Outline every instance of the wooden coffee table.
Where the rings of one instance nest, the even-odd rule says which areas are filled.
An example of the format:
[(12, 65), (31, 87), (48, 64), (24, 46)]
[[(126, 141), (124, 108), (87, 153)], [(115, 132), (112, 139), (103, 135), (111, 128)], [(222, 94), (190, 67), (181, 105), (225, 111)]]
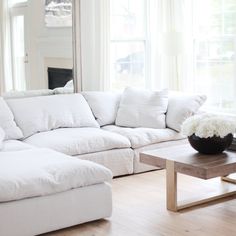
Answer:
[(221, 180), (236, 184), (236, 180), (229, 177), (228, 175), (236, 172), (236, 152), (228, 151), (215, 155), (209, 155), (201, 154), (194, 150), (189, 144), (184, 144), (186, 145), (181, 145), (149, 151), (144, 152), (140, 154), (140, 161), (143, 163), (166, 169), (167, 209), (175, 212), (183, 209), (202, 204), (213, 201), (219, 199), (231, 196), (236, 194), (236, 191), (229, 192), (198, 201), (182, 205), (178, 205), (177, 196), (177, 173), (181, 173), (187, 175), (203, 179), (205, 180), (217, 177), (221, 177)]

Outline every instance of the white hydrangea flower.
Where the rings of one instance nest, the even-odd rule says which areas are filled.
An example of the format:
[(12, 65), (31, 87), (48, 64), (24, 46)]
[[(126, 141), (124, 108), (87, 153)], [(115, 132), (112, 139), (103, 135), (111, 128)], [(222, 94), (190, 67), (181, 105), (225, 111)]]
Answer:
[(183, 122), (182, 129), (182, 133), (187, 136), (190, 136), (194, 134), (199, 137), (202, 138), (206, 138), (210, 137), (217, 136), (222, 138), (231, 133), (233, 133), (232, 134), (236, 132), (236, 121), (232, 119), (227, 117), (209, 114), (205, 114), (203, 115), (197, 115), (190, 117)]

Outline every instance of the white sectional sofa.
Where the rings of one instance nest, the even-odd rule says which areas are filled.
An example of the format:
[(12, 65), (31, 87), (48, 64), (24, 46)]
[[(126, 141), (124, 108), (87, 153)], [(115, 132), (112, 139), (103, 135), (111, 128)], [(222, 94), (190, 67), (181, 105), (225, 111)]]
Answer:
[[(29, 156), (34, 156), (40, 160), (40, 155), (54, 160), (53, 164), (57, 165), (57, 156), (59, 161), (66, 158), (80, 161), (81, 169), (75, 170), (83, 174), (82, 183), (57, 191), (43, 193), (44, 187), (35, 194), (13, 199), (8, 197), (2, 202), (0, 193), (0, 218), (4, 219), (0, 224), (0, 235), (33, 235), (101, 218), (111, 216), (111, 189), (108, 183), (112, 175), (117, 176), (138, 173), (155, 169), (151, 166), (139, 163), (139, 152), (146, 150), (155, 149), (172, 145), (177, 145), (187, 141), (179, 132), (181, 124), (187, 117), (194, 114), (205, 101), (205, 96), (199, 95), (191, 95), (175, 94), (168, 97), (167, 92), (141, 92), (128, 88), (123, 94), (108, 92), (85, 92), (78, 94), (69, 94), (51, 95), (47, 95), (44, 90), (43, 96), (30, 96), (15, 98), (11, 96), (5, 99), (0, 98), (0, 127), (5, 131), (5, 137), (0, 148), (0, 162), (7, 156), (12, 158), (7, 158), (14, 167), (16, 158), (21, 156), (26, 168), (20, 165), (23, 173), (29, 171), (31, 166), (35, 167)], [(88, 173), (81, 162), (88, 163)], [(87, 184), (88, 175), (93, 175), (93, 179)], [(13, 228), (8, 228), (12, 221), (17, 226)], [(17, 212), (25, 212), (21, 220)], [(72, 177), (71, 182), (76, 182), (78, 178)], [(10, 169), (10, 165), (7, 161), (5, 165)], [(31, 180), (30, 173), (26, 182)], [(39, 220), (42, 226), (36, 226)], [(97, 164), (93, 164), (87, 161), (97, 162)], [(71, 176), (65, 172), (63, 176)], [(20, 187), (17, 191), (25, 190)], [(18, 182), (16, 186), (22, 186)], [(52, 222), (54, 216), (58, 216)]]
[(197, 95), (171, 95), (168, 100), (168, 108), (165, 114), (165, 126), (159, 129), (155, 128), (135, 127), (137, 128), (123, 127), (115, 125), (118, 111), (121, 99), (121, 93), (105, 92), (98, 92), (84, 92), (81, 94), (64, 94), (58, 95), (15, 98), (9, 98), (5, 100), (12, 112), (17, 125), (22, 133), (18, 138), (25, 143), (38, 147), (45, 147), (68, 155), (77, 157), (81, 159), (94, 161), (105, 166), (111, 170), (114, 176), (126, 175), (145, 171), (152, 170), (153, 166), (144, 165), (139, 162), (139, 155), (140, 151), (154, 149), (164, 146), (173, 145), (186, 142), (183, 136), (179, 133), (181, 124), (185, 118), (195, 113), (205, 100), (205, 96)]

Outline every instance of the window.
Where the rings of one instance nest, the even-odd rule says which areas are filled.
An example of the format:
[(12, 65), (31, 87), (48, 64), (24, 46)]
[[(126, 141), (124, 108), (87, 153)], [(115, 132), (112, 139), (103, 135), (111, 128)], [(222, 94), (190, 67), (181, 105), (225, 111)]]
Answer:
[(17, 4), (25, 3), (29, 0), (9, 0), (9, 5), (12, 6), (16, 5)]
[(111, 0), (110, 17), (111, 18), (110, 25), (110, 69), (111, 89), (122, 89), (127, 86), (132, 86), (141, 87), (145, 86), (146, 74), (146, 58), (147, 52), (146, 48), (147, 42), (147, 33), (146, 18), (147, 0)]
[(10, 7), (11, 37), (11, 44), (12, 60), (13, 82), (13, 89), (21, 91), (26, 89), (26, 66), (28, 58), (27, 59), (28, 56), (26, 52), (26, 43), (25, 45), (26, 39), (25, 41), (26, 24), (25, 19), (26, 21), (26, 11), (27, 5), (22, 2), (26, 2), (27, 1), (19, 0), (15, 0), (10, 2), (15, 4)]
[(194, 11), (195, 18), (194, 23), (194, 34), (195, 56), (195, 86), (197, 91), (202, 92), (208, 95), (208, 100), (207, 104), (210, 109), (225, 112), (236, 113), (236, 31), (236, 0), (195, 0)]
[[(236, 0), (202, 0), (182, 1), (182, 4), (175, 4), (175, 1), (136, 0), (111, 0), (110, 13), (110, 80), (112, 89), (122, 89), (127, 86), (150, 87), (153, 89), (157, 89), (162, 86), (168, 86), (173, 89), (192, 90), (202, 93), (207, 94), (208, 98), (206, 106), (213, 111), (217, 110), (227, 113), (236, 113)], [(177, 56), (171, 47), (168, 53), (162, 51), (163, 32), (167, 32), (168, 39), (163, 42), (171, 41), (173, 33), (179, 33), (183, 36), (184, 48)]]

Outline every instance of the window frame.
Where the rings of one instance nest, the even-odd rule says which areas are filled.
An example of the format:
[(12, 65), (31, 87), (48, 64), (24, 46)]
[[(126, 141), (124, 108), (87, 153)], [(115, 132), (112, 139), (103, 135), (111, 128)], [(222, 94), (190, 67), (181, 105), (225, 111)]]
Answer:
[[(150, 83), (151, 83), (150, 72), (150, 50), (149, 23), (149, 11), (150, 1), (148, 0), (144, 0), (144, 5), (145, 3), (144, 10), (144, 33), (143, 37), (141, 37), (122, 39), (114, 38), (110, 37), (110, 43), (109, 41), (110, 47), (111, 47), (113, 43), (142, 43), (144, 47), (144, 73), (143, 78), (145, 87), (149, 87)], [(112, 71), (111, 73), (112, 64), (111, 60), (109, 61), (110, 67), (109, 65), (110, 70), (109, 74), (110, 74), (109, 80), (110, 87), (112, 90), (117, 89), (112, 87), (112, 81), (116, 78), (112, 78)], [(110, 19), (112, 16), (112, 10), (110, 6)], [(112, 27), (111, 24), (110, 27)]]

